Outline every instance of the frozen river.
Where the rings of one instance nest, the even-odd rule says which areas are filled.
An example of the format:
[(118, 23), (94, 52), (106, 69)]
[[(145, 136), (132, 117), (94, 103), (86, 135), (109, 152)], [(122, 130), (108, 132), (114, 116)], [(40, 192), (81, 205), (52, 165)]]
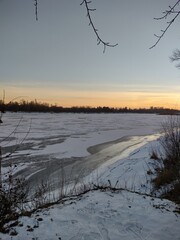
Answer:
[[(161, 124), (165, 116), (150, 114), (74, 114), (68, 113), (64, 114), (46, 113), (7, 113), (3, 115), (3, 124), (1, 124), (0, 138), (3, 154), (3, 159), (2, 163), (3, 169), (3, 174), (7, 171), (10, 165), (15, 175), (22, 175), (34, 183), (40, 178), (45, 179), (50, 177), (54, 179), (61, 173), (63, 164), (67, 175), (71, 173), (74, 177), (82, 172), (84, 176), (106, 161), (112, 158), (120, 156), (127, 149), (147, 141), (146, 135), (152, 135), (158, 133), (161, 128)], [(131, 136), (137, 136), (134, 138)]]

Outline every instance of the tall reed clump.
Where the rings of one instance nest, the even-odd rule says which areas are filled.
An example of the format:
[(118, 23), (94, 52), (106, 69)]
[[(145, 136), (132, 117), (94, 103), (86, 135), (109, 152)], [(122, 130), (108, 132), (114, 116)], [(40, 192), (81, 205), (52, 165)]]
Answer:
[(180, 203), (180, 116), (170, 116), (169, 118), (162, 123), (162, 127), (163, 133), (162, 137), (160, 139), (160, 144), (162, 148), (163, 153), (162, 162), (161, 168), (156, 169), (157, 176), (156, 177), (153, 181), (154, 185), (156, 189), (162, 188), (162, 190), (165, 185), (166, 186), (166, 190), (162, 195), (162, 196), (174, 201), (178, 203)]

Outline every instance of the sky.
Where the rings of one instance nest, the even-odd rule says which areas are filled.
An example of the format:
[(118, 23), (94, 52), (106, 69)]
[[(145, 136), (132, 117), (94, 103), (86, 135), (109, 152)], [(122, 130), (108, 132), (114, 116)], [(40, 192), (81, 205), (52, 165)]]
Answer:
[(158, 18), (167, 7), (177, 1), (173, 0), (92, 0), (91, 6), (97, 10), (92, 12), (92, 18), (100, 36), (103, 40), (112, 44), (119, 43), (115, 48), (107, 48), (103, 54), (103, 45), (97, 45), (97, 40), (86, 16), (86, 10), (84, 5), (80, 6), (81, 0), (38, 0), (38, 21), (36, 21), (33, 0), (0, 0), (0, 98), (2, 98), (4, 89), (6, 95), (5, 99), (6, 103), (17, 97), (28, 101), (35, 100), (61, 106), (92, 106), (129, 107), (133, 108), (140, 107), (162, 106), (180, 109), (180, 72), (170, 60), (173, 50), (179, 47), (180, 33), (178, 28), (180, 19), (178, 19), (155, 48), (149, 49), (156, 41), (154, 34), (158, 34), (166, 26), (166, 22), (154, 20), (154, 16)]

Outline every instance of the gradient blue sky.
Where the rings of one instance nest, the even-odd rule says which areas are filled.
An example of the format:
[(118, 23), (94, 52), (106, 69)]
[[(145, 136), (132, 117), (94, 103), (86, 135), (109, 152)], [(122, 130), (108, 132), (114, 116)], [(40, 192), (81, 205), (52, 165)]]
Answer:
[(2, 93), (5, 88), (7, 101), (15, 97), (21, 96), (26, 100), (32, 100), (36, 99), (42, 102), (56, 103), (65, 106), (80, 105), (93, 106), (140, 107), (160, 106), (180, 108), (180, 71), (170, 62), (169, 57), (174, 49), (179, 47), (180, 34), (179, 29), (180, 19), (173, 25), (159, 44), (152, 50), (148, 49), (156, 40), (153, 34), (158, 34), (165, 26), (165, 22), (156, 21), (152, 18), (159, 16), (169, 5), (176, 1), (170, 0), (93, 0), (92, 4), (97, 10), (91, 14), (100, 35), (105, 41), (119, 44), (114, 48), (107, 48), (103, 55), (103, 46), (97, 46), (96, 38), (92, 30), (88, 25), (85, 7), (80, 5), (81, 0), (39, 0), (38, 13), (39, 21), (35, 20), (35, 11), (32, 0), (0, 0), (0, 89)]

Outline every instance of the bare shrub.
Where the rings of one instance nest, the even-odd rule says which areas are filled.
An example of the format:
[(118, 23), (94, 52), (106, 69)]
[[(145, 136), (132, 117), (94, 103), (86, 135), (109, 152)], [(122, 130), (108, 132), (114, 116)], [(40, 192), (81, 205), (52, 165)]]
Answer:
[(29, 189), (27, 184), (25, 180), (24, 179), (16, 178), (14, 179), (10, 174), (5, 182), (3, 182), (0, 188), (0, 230), (2, 230), (4, 224), (9, 221), (17, 218), (18, 215), (23, 213), (24, 211), (24, 204), (27, 202)]
[(163, 129), (164, 135), (160, 140), (160, 142), (165, 154), (165, 164), (168, 165), (169, 163), (170, 167), (172, 165), (179, 165), (180, 161), (180, 117), (178, 116), (170, 116), (166, 121), (162, 123), (162, 127)]
[(169, 199), (179, 204), (180, 204), (180, 181), (179, 181), (175, 183), (173, 187), (173, 189), (169, 190), (164, 196)]
[(156, 188), (160, 188), (162, 186), (166, 184), (170, 184), (174, 181), (175, 175), (174, 170), (170, 168), (171, 169), (163, 168), (162, 169), (158, 171), (158, 175), (157, 176), (153, 181)]
[(41, 181), (37, 186), (35, 190), (33, 195), (32, 196), (32, 208), (37, 209), (48, 204), (52, 201), (50, 198), (49, 194), (50, 192), (50, 187), (48, 179), (45, 183), (45, 181)]
[(155, 179), (153, 179), (153, 182), (156, 189), (161, 188), (168, 185), (170, 186), (169, 191), (168, 191), (161, 195), (169, 199), (175, 201), (173, 200), (179, 201), (180, 191), (180, 186), (179, 188), (180, 182), (180, 116), (170, 116), (167, 120), (162, 123), (162, 127), (163, 133), (162, 137), (160, 139), (160, 144), (162, 148), (163, 153), (162, 164), (160, 168), (155, 169), (157, 175)]

